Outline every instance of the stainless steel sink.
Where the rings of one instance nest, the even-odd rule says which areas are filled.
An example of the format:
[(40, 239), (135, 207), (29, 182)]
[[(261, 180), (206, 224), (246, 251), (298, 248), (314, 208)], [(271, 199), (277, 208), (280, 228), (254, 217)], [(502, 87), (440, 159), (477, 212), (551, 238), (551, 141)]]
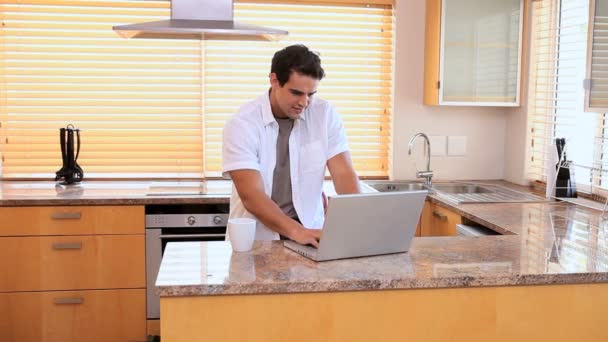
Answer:
[(380, 192), (428, 190), (430, 194), (438, 195), (445, 200), (458, 204), (467, 203), (511, 203), (534, 202), (543, 202), (547, 200), (532, 194), (525, 193), (509, 189), (501, 186), (490, 184), (460, 183), (454, 182), (436, 183), (429, 189), (422, 182), (410, 181), (367, 181), (366, 184), (371, 187)]
[(397, 181), (387, 181), (383, 182), (368, 182), (367, 184), (373, 188), (380, 192), (403, 191), (410, 191), (427, 190), (426, 186), (422, 183), (418, 182), (405, 181), (401, 182)]
[(461, 194), (489, 193), (495, 192), (494, 191), (475, 184), (436, 184), (431, 187), (435, 190), (440, 193)]

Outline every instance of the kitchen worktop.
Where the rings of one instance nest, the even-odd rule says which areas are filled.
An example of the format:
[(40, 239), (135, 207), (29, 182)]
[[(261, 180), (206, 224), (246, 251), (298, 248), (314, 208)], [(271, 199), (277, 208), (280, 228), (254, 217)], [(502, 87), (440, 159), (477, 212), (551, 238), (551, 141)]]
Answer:
[(409, 252), (389, 255), (321, 262), (314, 262), (283, 247), (280, 241), (256, 241), (252, 252), (233, 253), (228, 242), (189, 242), (169, 244), (164, 255), (157, 282), (158, 293), (162, 296), (177, 296), (344, 291), (365, 290), (469, 287), (521, 285), (542, 285), (608, 282), (608, 225), (599, 218), (599, 212), (565, 203), (526, 203), (522, 204), (505, 204), (465, 205), (459, 206), (459, 211), (484, 220), (512, 234), (474, 238), (464, 237), (432, 237), (414, 238)]
[(215, 180), (206, 182), (192, 181), (85, 181), (78, 184), (64, 186), (50, 181), (6, 181), (0, 182), (0, 206), (82, 205), (133, 205), (190, 203), (194, 204), (215, 203), (229, 203), (232, 185), (231, 181)]
[[(64, 205), (137, 205), (160, 204), (195, 204), (218, 203), (229, 203), (232, 189), (232, 182), (228, 180), (208, 180), (206, 181), (84, 181), (78, 184), (64, 186), (50, 181), (0, 181), (0, 206), (36, 206), (51, 205), (55, 206)], [(326, 194), (330, 195), (335, 193), (332, 182), (327, 180), (324, 184), (324, 190)], [(371, 187), (361, 183), (362, 192), (375, 192)]]
[[(164, 296), (296, 292), (343, 291), (362, 289), (417, 288), (604, 282), (608, 280), (608, 227), (599, 212), (572, 204), (551, 202), (539, 203), (452, 204), (435, 194), (428, 197), (432, 201), (474, 221), (505, 235), (476, 238), (458, 237), (415, 238), (409, 253), (316, 263), (283, 248), (280, 242), (257, 242), (252, 253), (232, 254), (229, 246), (226, 242), (185, 243), (179, 247), (169, 245), (159, 276), (159, 292)], [(197, 203), (229, 203), (231, 181), (211, 180), (205, 182), (87, 181), (75, 186), (56, 186), (54, 182), (0, 182), (0, 206), (51, 205), (131, 205)], [(501, 181), (491, 182), (522, 191), (529, 189)]]

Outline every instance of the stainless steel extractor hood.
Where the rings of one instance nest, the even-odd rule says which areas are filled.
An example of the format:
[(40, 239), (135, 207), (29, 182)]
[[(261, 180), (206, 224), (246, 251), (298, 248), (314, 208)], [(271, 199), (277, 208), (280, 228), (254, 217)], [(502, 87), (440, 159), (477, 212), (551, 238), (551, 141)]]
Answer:
[(235, 22), (233, 18), (233, 0), (171, 0), (171, 19), (166, 20), (114, 26), (113, 29), (121, 36), (127, 38), (158, 38), (224, 40), (279, 40), (282, 36), (289, 35), (287, 31)]

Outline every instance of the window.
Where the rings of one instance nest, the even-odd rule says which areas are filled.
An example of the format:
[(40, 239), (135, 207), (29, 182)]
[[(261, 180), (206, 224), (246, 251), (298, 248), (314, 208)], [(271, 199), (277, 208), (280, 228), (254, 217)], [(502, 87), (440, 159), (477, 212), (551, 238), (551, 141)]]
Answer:
[(166, 19), (169, 15), (169, 1), (106, 0), (100, 1), (14, 0), (0, 4), (0, 122), (0, 149), (2, 178), (51, 178), (60, 167), (59, 129), (70, 123), (81, 129), (82, 145), (79, 162), (88, 178), (192, 178), (219, 176), (221, 165), (221, 134), (224, 123), (242, 104), (267, 90), (270, 61), (274, 52), (287, 45), (301, 43), (320, 53), (327, 76), (320, 84), (319, 96), (331, 101), (342, 115), (349, 140), (354, 164), (360, 176), (386, 176), (390, 142), (393, 76), (393, 14), (391, 1), (372, 1), (370, 5), (357, 0), (351, 3), (323, 5), (318, 2), (235, 2), (235, 20), (289, 30), (290, 36), (278, 42), (265, 42), (123, 39), (111, 30), (112, 25)]
[(532, 178), (544, 182), (548, 168), (556, 166), (549, 161), (548, 155), (553, 152), (555, 138), (566, 138), (567, 158), (573, 161), (570, 171), (575, 180), (579, 191), (589, 193), (600, 193), (602, 188), (608, 189), (608, 182), (602, 178), (608, 162), (608, 154), (604, 153), (604, 141), (608, 138), (608, 134), (604, 128), (606, 115), (602, 113), (593, 113), (585, 112), (585, 99), (584, 80), (586, 75), (588, 23), (589, 17), (589, 2), (577, 0), (541, 0), (533, 2), (532, 62), (531, 67), (529, 113), (531, 133), (531, 164)]

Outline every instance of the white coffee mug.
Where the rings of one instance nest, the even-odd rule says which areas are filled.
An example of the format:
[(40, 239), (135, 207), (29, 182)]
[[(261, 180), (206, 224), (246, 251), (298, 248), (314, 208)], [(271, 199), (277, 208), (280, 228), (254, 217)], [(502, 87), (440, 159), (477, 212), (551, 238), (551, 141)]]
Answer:
[(255, 237), (256, 227), (256, 220), (249, 218), (230, 218), (228, 222), (227, 228), (230, 242), (234, 251), (239, 252), (244, 252), (248, 251), (252, 249)]

